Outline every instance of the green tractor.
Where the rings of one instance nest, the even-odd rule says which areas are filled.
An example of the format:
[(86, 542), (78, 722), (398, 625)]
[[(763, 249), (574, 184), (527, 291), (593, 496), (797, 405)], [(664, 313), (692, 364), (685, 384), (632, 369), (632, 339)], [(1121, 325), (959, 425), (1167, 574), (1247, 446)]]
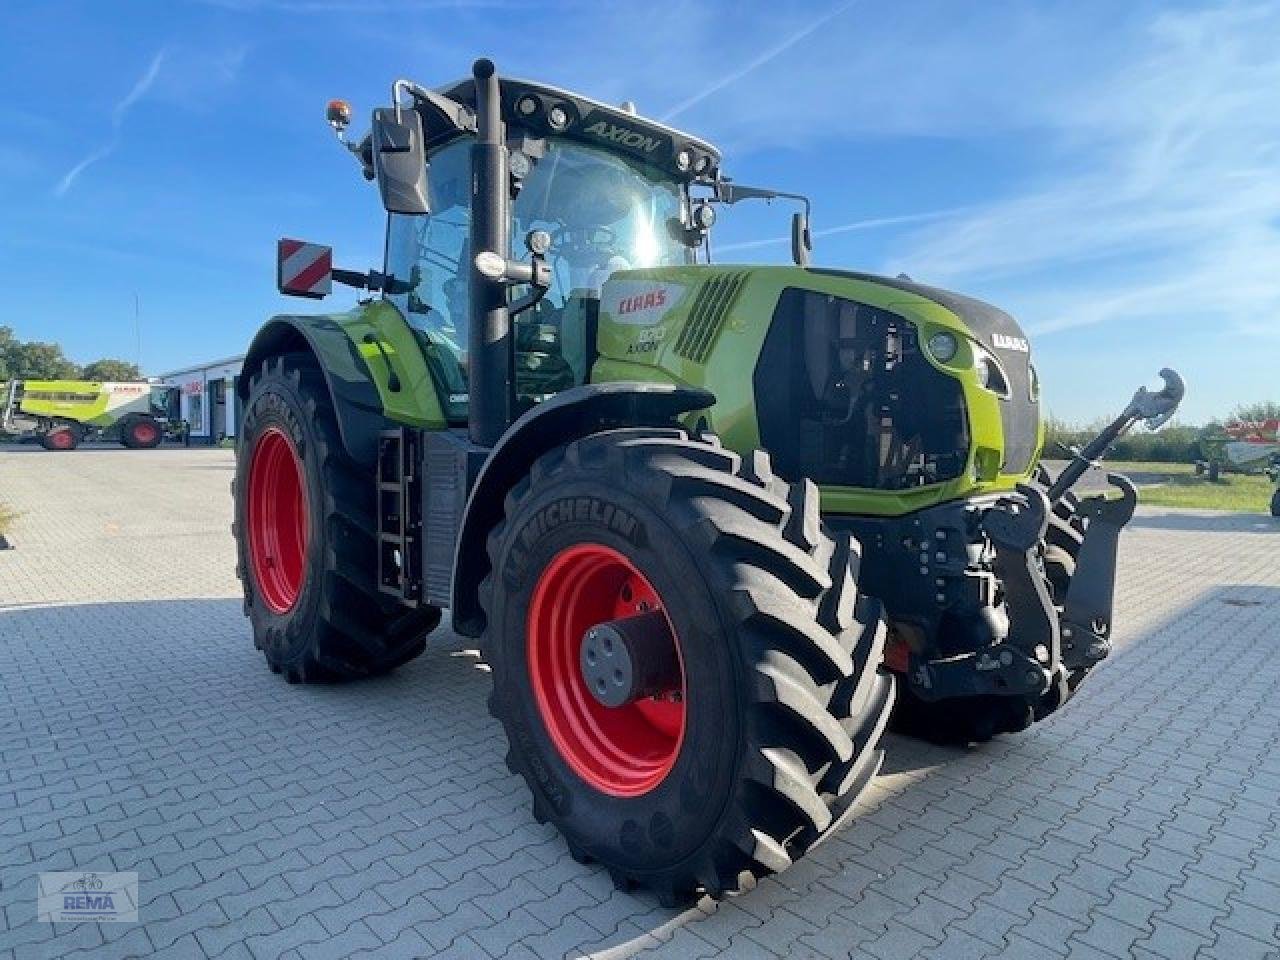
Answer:
[[(712, 145), (636, 114), (542, 84), (502, 78), (482, 59), (467, 80), (434, 91), (401, 79), (362, 140), (346, 140), (351, 108), (334, 100), (327, 119), (380, 193), (388, 218), (383, 271), (335, 270), (328, 247), (281, 240), (278, 283), (281, 292), (321, 298), (336, 281), (368, 291), (354, 311), (270, 319), (253, 340), (244, 367), (235, 495), (239, 571), (256, 644), (288, 682), (327, 682), (385, 672), (417, 656), (447, 607), (456, 633), (476, 639), (493, 680), (490, 708), (509, 738), (508, 765), (528, 782), (534, 816), (559, 828), (575, 858), (603, 862), (619, 887), (644, 886), (670, 904), (701, 892), (719, 897), (789, 865), (838, 824), (877, 771), (897, 688), (902, 722), (927, 736), (975, 741), (1020, 728), (1060, 707), (1108, 649), (1117, 534), (1134, 509), (1133, 486), (1114, 476), (1119, 498), (1078, 501), (1067, 490), (1104, 447), (1136, 420), (1168, 417), (1182, 393), (1174, 373), (1159, 394), (1146, 392), (1055, 481), (1037, 472), (1042, 435), (1038, 385), (1026, 337), (1009, 315), (975, 300), (898, 279), (809, 267), (808, 201), (729, 180)], [(803, 201), (792, 221), (794, 267), (711, 264), (709, 238), (718, 205), (778, 197)]]

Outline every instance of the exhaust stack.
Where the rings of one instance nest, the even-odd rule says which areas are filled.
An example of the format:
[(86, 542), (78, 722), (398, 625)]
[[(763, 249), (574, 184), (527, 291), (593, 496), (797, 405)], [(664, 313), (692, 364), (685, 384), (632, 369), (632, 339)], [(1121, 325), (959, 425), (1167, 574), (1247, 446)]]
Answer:
[[(472, 262), (469, 266), (470, 316), (468, 347), (469, 435), (474, 444), (492, 447), (510, 424), (513, 407), (514, 361), (506, 285), (501, 279), (485, 275)], [(482, 58), (473, 65), (478, 131), (477, 142), (472, 146), (473, 186), (470, 246), (472, 253), (487, 251), (509, 259), (508, 159), (501, 110), (500, 87), (494, 63)]]

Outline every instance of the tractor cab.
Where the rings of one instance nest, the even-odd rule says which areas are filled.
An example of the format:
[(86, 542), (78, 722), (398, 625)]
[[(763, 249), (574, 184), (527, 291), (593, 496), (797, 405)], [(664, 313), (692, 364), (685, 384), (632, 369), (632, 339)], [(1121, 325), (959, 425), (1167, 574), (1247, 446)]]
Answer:
[[(511, 149), (512, 188), (510, 246), (517, 250), (532, 231), (543, 231), (550, 241), (544, 255), (550, 283), (535, 305), (513, 318), (515, 346), (515, 392), (517, 413), (562, 390), (585, 382), (593, 358), (590, 348), (603, 283), (617, 270), (690, 264), (694, 253), (683, 240), (688, 203), (683, 183), (658, 166), (581, 141), (553, 136), (535, 141), (521, 139)], [(394, 280), (388, 297), (433, 350), (441, 380), (451, 386), (442, 395), (450, 421), (466, 423), (470, 290), (466, 278), (472, 261), (470, 188), (472, 139), (462, 136), (436, 147), (429, 155), (428, 214), (389, 214), (385, 271)]]

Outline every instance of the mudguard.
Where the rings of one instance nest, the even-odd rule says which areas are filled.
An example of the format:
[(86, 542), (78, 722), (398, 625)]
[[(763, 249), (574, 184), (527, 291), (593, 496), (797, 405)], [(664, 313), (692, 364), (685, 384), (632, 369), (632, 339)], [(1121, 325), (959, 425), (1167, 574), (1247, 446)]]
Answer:
[(376, 459), (378, 434), (384, 425), (382, 403), (367, 366), (354, 344), (332, 317), (280, 315), (272, 318), (259, 331), (250, 345), (238, 384), (240, 409), (247, 403), (251, 376), (258, 372), (265, 358), (279, 354), (304, 350), (314, 354), (323, 372), (332, 398), (342, 440), (349, 454), (360, 463), (372, 465)]
[(454, 554), (451, 610), (456, 632), (478, 637), (485, 625), (478, 597), (479, 585), (490, 569), (486, 545), (488, 534), (502, 518), (505, 493), (529, 471), (536, 460), (550, 449), (603, 430), (637, 426), (678, 427), (681, 415), (713, 406), (716, 397), (706, 390), (667, 383), (621, 382), (582, 385), (562, 392), (525, 413), (503, 435), (486, 460), (469, 495)]
[(389, 420), (427, 429), (443, 429), (446, 425), (432, 379), (414, 335), (394, 305), (378, 301), (364, 304), (349, 313), (325, 315), (280, 315), (272, 318), (258, 331), (246, 355), (237, 393), (242, 407), (247, 402), (250, 380), (266, 357), (286, 352), (307, 351), (315, 357), (324, 374), (335, 409), (343, 444), (354, 460), (370, 467), (376, 462), (378, 435)]

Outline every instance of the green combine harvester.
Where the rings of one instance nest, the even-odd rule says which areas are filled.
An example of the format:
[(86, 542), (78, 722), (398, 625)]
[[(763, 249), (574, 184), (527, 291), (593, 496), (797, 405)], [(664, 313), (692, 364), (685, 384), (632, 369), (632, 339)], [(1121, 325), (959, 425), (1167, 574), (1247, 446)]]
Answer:
[(68, 380), (15, 380), (8, 385), (8, 392), (0, 416), (0, 432), (37, 441), (47, 450), (63, 451), (75, 449), (84, 440), (115, 440), (127, 448), (148, 449), (157, 447), (176, 421), (177, 388), (143, 382), (107, 382)]
[[(416, 657), (447, 607), (456, 633), (476, 639), (494, 682), (489, 707), (508, 735), (508, 766), (528, 782), (535, 818), (556, 825), (576, 859), (602, 861), (619, 887), (647, 886), (665, 903), (737, 890), (792, 863), (839, 823), (877, 771), (897, 688), (899, 723), (930, 739), (976, 741), (1021, 729), (1061, 708), (1109, 650), (1117, 537), (1135, 509), (1134, 486), (1114, 474), (1115, 498), (1076, 500), (1069, 488), (1137, 420), (1158, 426), (1177, 408), (1183, 384), (1170, 370), (1160, 392), (1138, 391), (1129, 407), (1055, 479), (1042, 470), (1040, 390), (1027, 337), (1011, 316), (980, 301), (905, 280), (811, 266), (807, 199), (730, 180), (711, 144), (643, 117), (545, 84), (503, 78), (483, 59), (465, 81), (434, 90), (400, 79), (361, 140), (347, 141), (350, 107), (334, 100), (327, 117), (389, 212), (384, 269), (365, 273), (334, 268), (328, 246), (281, 240), (277, 283), (283, 293), (322, 298), (336, 281), (367, 292), (353, 311), (272, 317), (253, 338), (239, 383), (243, 412), (234, 485), (239, 573), (256, 644), (288, 682), (326, 682), (385, 672)], [(795, 201), (792, 267), (711, 264), (709, 239), (719, 206), (760, 199)]]

